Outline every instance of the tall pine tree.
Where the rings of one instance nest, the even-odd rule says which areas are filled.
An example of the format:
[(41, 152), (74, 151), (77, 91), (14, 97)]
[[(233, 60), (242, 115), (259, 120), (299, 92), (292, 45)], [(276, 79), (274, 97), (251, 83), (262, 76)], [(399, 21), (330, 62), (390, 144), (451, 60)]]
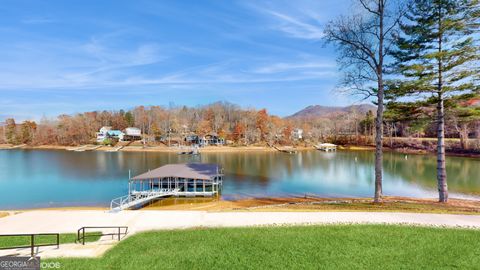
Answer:
[(437, 139), (437, 180), (440, 202), (448, 202), (447, 178), (445, 160), (445, 100), (454, 99), (468, 93), (478, 91), (479, 87), (474, 78), (478, 73), (479, 49), (475, 39), (478, 35), (478, 15), (479, 5), (478, 0), (414, 0), (409, 3), (405, 19), (400, 25), (401, 33), (397, 39), (397, 51), (393, 54), (397, 61), (395, 68), (399, 75), (400, 80), (390, 86), (396, 96), (408, 96), (427, 101), (436, 107)]

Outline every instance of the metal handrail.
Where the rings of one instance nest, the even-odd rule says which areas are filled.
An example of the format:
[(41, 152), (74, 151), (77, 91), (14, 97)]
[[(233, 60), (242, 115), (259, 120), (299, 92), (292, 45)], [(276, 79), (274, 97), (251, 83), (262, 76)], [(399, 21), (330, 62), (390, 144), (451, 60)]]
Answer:
[[(33, 258), (34, 254), (34, 248), (36, 247), (53, 246), (57, 246), (57, 248), (59, 248), (60, 242), (59, 238), (60, 234), (58, 233), (37, 233), (35, 234), (4, 234), (0, 235), (0, 237), (25, 236), (29, 236), (30, 238), (30, 245), (18, 246), (16, 246), (0, 247), (0, 250), (10, 249), (23, 248), (30, 248), (31, 250), (31, 255)], [(45, 236), (47, 235), (52, 236), (56, 236), (56, 243), (48, 244), (36, 244), (35, 241), (35, 236)]]
[(110, 209), (113, 209), (117, 207), (121, 207), (125, 202), (126, 201), (130, 202), (130, 199), (131, 195), (127, 195), (120, 197), (116, 198), (111, 201)]
[(133, 201), (142, 199), (152, 197), (158, 196), (161, 193), (171, 193), (174, 195), (180, 190), (178, 189), (157, 189), (159, 190), (137, 191), (133, 191), (131, 194), (116, 198), (111, 201), (110, 208), (112, 210), (116, 208), (122, 209), (123, 205), (127, 204)]
[[(121, 235), (125, 236), (128, 232), (128, 226), (84, 226), (77, 230), (77, 242), (82, 243), (82, 245), (85, 245), (85, 238), (88, 237), (97, 236), (101, 236), (112, 235), (112, 240), (114, 236), (118, 236), (118, 241), (122, 240), (121, 239)], [(100, 234), (94, 234), (86, 235), (86, 229), (118, 229), (118, 232), (114, 233), (108, 233), (104, 234), (102, 231)], [(121, 232), (121, 229), (125, 229), (124, 232)]]

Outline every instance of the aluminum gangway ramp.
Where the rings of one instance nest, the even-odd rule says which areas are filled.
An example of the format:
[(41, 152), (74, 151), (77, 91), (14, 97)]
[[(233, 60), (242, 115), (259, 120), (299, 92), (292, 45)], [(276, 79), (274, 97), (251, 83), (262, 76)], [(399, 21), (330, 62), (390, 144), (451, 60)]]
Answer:
[(114, 212), (137, 207), (141, 206), (151, 201), (161, 198), (165, 197), (174, 196), (178, 193), (179, 189), (158, 189), (160, 190), (142, 191), (135, 191), (128, 195), (113, 199), (110, 205), (110, 210)]

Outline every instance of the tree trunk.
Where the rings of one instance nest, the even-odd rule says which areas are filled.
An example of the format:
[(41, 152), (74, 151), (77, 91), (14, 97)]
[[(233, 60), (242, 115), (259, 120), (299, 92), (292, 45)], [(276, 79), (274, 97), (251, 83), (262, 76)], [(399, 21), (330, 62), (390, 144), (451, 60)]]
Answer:
[(358, 146), (359, 142), (359, 138), (358, 129), (358, 124), (357, 119), (356, 117), (354, 122), (355, 128), (355, 137), (356, 143)]
[(445, 159), (445, 143), (444, 139), (445, 127), (444, 102), (443, 91), (443, 61), (441, 53), (442, 53), (443, 38), (442, 31), (442, 6), (438, 4), (438, 27), (439, 31), (438, 42), (438, 86), (437, 84), (438, 98), (437, 111), (438, 115), (437, 124), (437, 179), (439, 195), (439, 202), (448, 202), (448, 194), (447, 179)]
[(462, 123), (461, 125), (459, 134), (461, 147), (464, 150), (468, 150), (468, 127), (467, 123)]
[(377, 203), (381, 202), (382, 194), (382, 177), (383, 155), (383, 127), (384, 95), (383, 72), (383, 60), (384, 26), (384, 2), (379, 0), (378, 4), (379, 20), (379, 40), (378, 63), (377, 70), (376, 70), (378, 78), (378, 90), (377, 97), (378, 101), (377, 108), (377, 114), (375, 126), (375, 132), (376, 130), (375, 139), (375, 187), (374, 202)]
[(448, 194), (447, 179), (445, 157), (445, 153), (444, 130), (445, 123), (444, 114), (444, 109), (443, 98), (440, 92), (439, 99), (437, 109), (438, 116), (437, 123), (437, 137), (438, 135), (437, 142), (437, 177), (439, 196), (439, 202), (448, 202)]
[(374, 202), (381, 202), (382, 192), (382, 177), (383, 155), (382, 143), (383, 139), (383, 81), (379, 81), (378, 86), (379, 84), (378, 99), (378, 104), (376, 122), (375, 147), (375, 189)]

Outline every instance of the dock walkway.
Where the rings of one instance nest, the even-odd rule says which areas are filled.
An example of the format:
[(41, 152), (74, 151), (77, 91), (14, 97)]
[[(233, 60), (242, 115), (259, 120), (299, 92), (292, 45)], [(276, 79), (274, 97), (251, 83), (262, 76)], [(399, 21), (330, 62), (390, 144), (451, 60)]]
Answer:
[(120, 197), (112, 200), (110, 206), (110, 211), (119, 211), (139, 207), (147, 203), (157, 199), (177, 195), (179, 189), (160, 189), (158, 190), (153, 190), (138, 192), (132, 192), (131, 194)]

